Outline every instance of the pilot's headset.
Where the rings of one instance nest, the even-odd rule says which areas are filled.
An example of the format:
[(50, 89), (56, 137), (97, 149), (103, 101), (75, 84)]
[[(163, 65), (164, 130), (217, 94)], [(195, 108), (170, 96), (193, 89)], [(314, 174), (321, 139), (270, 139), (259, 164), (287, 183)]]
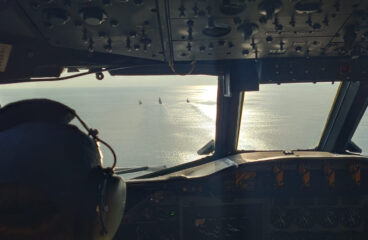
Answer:
[[(19, 152), (18, 157), (12, 157), (16, 154), (9, 154), (9, 160), (3, 158), (0, 162), (2, 168), (0, 184), (11, 182), (17, 184), (17, 194), (7, 196), (19, 205), (14, 208), (19, 210), (19, 218), (24, 223), (17, 225), (12, 225), (13, 230), (8, 233), (0, 231), (0, 238), (15, 239), (55, 239), (60, 236), (65, 239), (84, 239), (105, 240), (113, 238), (121, 222), (124, 212), (126, 197), (126, 186), (123, 179), (113, 174), (116, 163), (116, 155), (111, 146), (99, 138), (97, 130), (89, 128), (86, 124), (74, 110), (58, 102), (45, 99), (30, 99), (9, 104), (0, 109), (0, 141), (10, 145), (4, 148)], [(37, 196), (34, 210), (51, 217), (40, 220), (42, 230), (32, 232), (28, 231), (29, 235), (23, 235), (26, 231), (22, 231), (35, 224), (31, 215), (28, 222), (19, 206), (23, 203), (26, 207), (30, 201), (28, 197), (19, 198), (19, 189), (29, 189), (24, 192), (33, 192), (30, 197)], [(112, 167), (108, 168), (103, 167), (101, 154), (98, 143), (104, 144), (112, 152), (114, 159)], [(89, 134), (85, 134), (74, 126), (69, 124), (75, 117)], [(21, 169), (22, 173), (14, 174), (5, 168), (13, 169), (13, 165)], [(7, 142), (7, 135), (19, 140), (16, 144)], [(44, 202), (52, 202), (52, 208), (45, 210)], [(33, 160), (27, 168), (22, 166)], [(48, 223), (54, 221), (47, 230)], [(28, 176), (24, 177), (26, 172), (30, 172)], [(32, 136), (26, 135), (33, 131)], [(20, 141), (27, 143), (19, 145)], [(64, 151), (70, 151), (64, 155)], [(55, 173), (55, 169), (60, 172)]]
[[(95, 219), (93, 235), (93, 239), (98, 240), (112, 239), (120, 225), (125, 208), (126, 196), (126, 186), (121, 177), (114, 175), (114, 171), (117, 161), (117, 157), (115, 151), (109, 144), (98, 137), (98, 130), (90, 128), (87, 125), (74, 110), (74, 115), (78, 120), (96, 144), (100, 158), (100, 166), (94, 169), (92, 173), (92, 178), (96, 181), (95, 183), (97, 187), (97, 200), (96, 211), (98, 219)], [(113, 156), (113, 163), (111, 167), (103, 168), (102, 155), (99, 147), (99, 143), (105, 145), (111, 152)]]

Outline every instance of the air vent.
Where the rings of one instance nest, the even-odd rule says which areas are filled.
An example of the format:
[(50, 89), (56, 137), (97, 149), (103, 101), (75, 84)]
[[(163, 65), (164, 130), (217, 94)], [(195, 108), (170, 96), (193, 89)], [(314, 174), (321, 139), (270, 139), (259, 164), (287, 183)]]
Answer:
[(5, 72), (8, 61), (10, 54), (12, 46), (7, 44), (1, 44), (0, 42), (0, 72)]

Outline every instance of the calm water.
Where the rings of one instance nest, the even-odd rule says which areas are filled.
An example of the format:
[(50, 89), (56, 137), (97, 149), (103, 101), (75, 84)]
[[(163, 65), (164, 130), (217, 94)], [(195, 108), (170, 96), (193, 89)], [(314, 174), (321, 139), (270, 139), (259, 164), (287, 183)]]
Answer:
[[(201, 158), (196, 153), (198, 149), (215, 137), (216, 99), (217, 86), (205, 86), (153, 87), (84, 88), (32, 89), (0, 89), (0, 101), (2, 105), (12, 101), (28, 98), (43, 97), (60, 101), (75, 109), (79, 114), (90, 126), (99, 130), (101, 138), (110, 143), (116, 151), (118, 156), (118, 165), (122, 167), (133, 166), (158, 165), (165, 164), (169, 166)], [(245, 97), (245, 104), (243, 112), (243, 122), (240, 136), (239, 149), (287, 149), (312, 148), (317, 145), (336, 91), (338, 86), (329, 84), (305, 84), (301, 85), (262, 86), (260, 92), (247, 93)], [(364, 149), (368, 149), (368, 136), (368, 118), (364, 117), (359, 132), (353, 139)], [(104, 150), (105, 165), (111, 164), (111, 156), (109, 152)], [(158, 104), (158, 97), (162, 97), (163, 105)], [(143, 104), (139, 106), (138, 101), (142, 100)], [(190, 102), (186, 102), (187, 97)]]
[[(131, 166), (160, 165), (165, 164), (170, 166), (199, 158), (196, 151), (214, 137), (216, 86), (202, 86), (202, 87), (162, 88), (129, 87), (115, 88), (83, 88), (35, 89), (0, 90), (0, 101), (2, 105), (15, 100), (39, 97), (48, 98), (59, 101), (75, 109), (88, 125), (99, 130), (100, 137), (112, 145), (118, 156), (119, 166)], [(103, 151), (105, 164), (111, 164), (111, 156), (109, 151)], [(157, 103), (160, 96), (163, 104)], [(141, 98), (143, 105), (137, 104)], [(188, 98), (190, 103), (185, 102)]]

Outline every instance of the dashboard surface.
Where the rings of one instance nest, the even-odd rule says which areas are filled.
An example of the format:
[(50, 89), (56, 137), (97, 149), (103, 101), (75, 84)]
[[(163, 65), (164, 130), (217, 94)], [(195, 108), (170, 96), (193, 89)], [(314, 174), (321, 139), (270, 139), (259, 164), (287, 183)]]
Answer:
[(217, 161), (232, 161), (237, 163), (206, 176), (196, 177), (185, 176), (210, 166), (213, 162), (196, 167), (154, 178), (128, 181), (127, 211), (115, 239), (275, 239), (366, 239), (368, 226), (367, 215), (368, 198), (366, 185), (368, 184), (367, 158), (351, 155), (340, 155), (321, 152), (254, 152), (234, 155)]

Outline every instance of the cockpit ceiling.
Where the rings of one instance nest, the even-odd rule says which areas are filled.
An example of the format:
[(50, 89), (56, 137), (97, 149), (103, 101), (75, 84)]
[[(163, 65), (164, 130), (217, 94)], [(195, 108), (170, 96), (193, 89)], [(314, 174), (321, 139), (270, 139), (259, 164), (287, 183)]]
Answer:
[[(269, 58), (279, 57), (352, 56), (368, 56), (368, 1), (360, 0), (226, 0), (211, 1), (207, 0), (82, 0), (77, 1), (67, 0), (31, 0), (16, 2), (44, 39), (52, 46), (92, 52), (108, 53), (162, 61), (186, 61)], [(6, 22), (0, 25), (0, 32), (4, 32)]]

